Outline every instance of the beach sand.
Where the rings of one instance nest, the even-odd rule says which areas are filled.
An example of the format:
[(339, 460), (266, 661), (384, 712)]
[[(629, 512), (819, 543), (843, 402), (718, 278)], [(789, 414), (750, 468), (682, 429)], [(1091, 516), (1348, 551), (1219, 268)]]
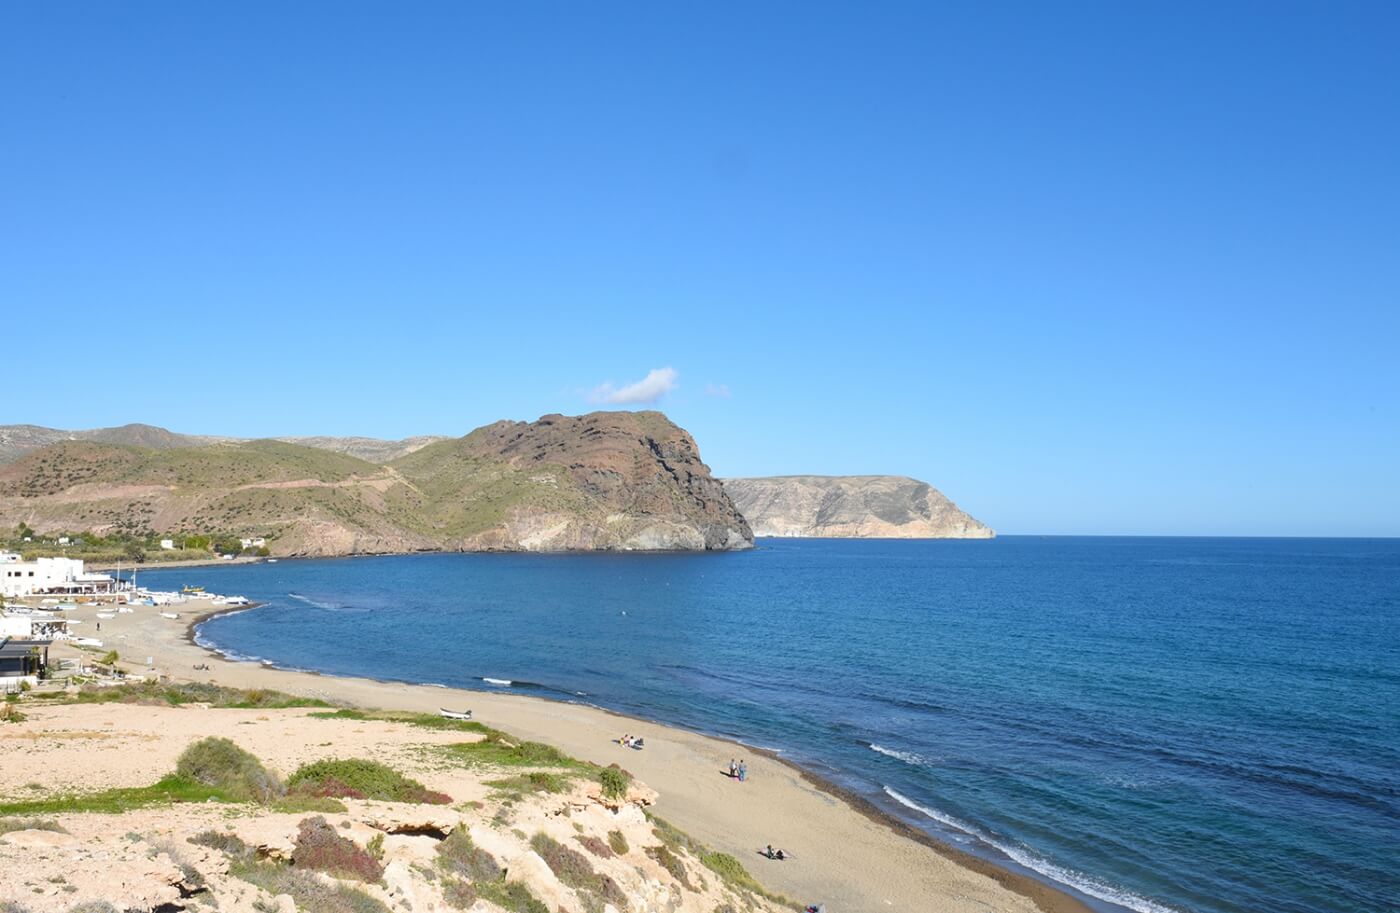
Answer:
[[(604, 765), (618, 763), (661, 794), (655, 812), (710, 846), (736, 856), (768, 888), (809, 903), (824, 902), (831, 913), (899, 911), (1087, 913), (1089, 908), (1066, 893), (936, 842), (777, 759), (731, 742), (587, 707), (526, 697), (297, 672), (229, 661), (193, 643), (191, 633), (205, 602), (194, 601), (177, 607), (135, 607), (135, 612), (102, 620), (102, 631), (96, 631), (95, 605), (65, 614), (82, 620), (81, 634), (102, 638), (105, 649), (117, 649), (127, 670), (140, 673), (150, 657), (153, 670), (177, 680), (210, 682), (240, 688), (265, 688), (369, 708), (436, 712), (439, 707), (471, 709), (478, 720), (521, 737), (551, 744), (574, 756)], [(731, 757), (748, 761), (748, 781), (740, 783), (726, 776)], [(787, 850), (794, 858), (780, 862), (763, 859), (757, 851), (768, 844)], [(615, 742), (624, 733), (645, 737), (646, 751), (628, 750)], [(55, 644), (52, 657), (93, 657), (67, 644)], [(161, 618), (160, 611), (179, 611), (180, 619)], [(208, 672), (192, 668), (207, 663)]]

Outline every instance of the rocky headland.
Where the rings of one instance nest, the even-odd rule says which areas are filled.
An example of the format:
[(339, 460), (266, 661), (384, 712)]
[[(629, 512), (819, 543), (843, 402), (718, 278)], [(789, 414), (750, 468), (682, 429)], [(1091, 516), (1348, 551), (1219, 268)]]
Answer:
[(741, 513), (746, 517), (757, 537), (877, 538), (993, 538), (994, 531), (958, 508), (956, 504), (926, 482), (899, 476), (801, 476), (724, 479), (724, 487)]

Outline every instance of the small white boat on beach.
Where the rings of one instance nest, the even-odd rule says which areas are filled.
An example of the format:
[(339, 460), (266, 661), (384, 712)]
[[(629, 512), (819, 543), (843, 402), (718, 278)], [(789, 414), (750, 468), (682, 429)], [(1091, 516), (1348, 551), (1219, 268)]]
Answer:
[(472, 710), (458, 711), (451, 710), (444, 708), (440, 708), (440, 713), (442, 717), (454, 720), (464, 721), (472, 719)]
[(115, 617), (115, 613), (107, 612), (100, 612), (96, 613), (95, 617), (99, 619), (111, 619)]
[(172, 619), (177, 619), (180, 617), (178, 613), (170, 612), (163, 612), (158, 614), (162, 617)]
[(94, 638), (86, 637), (72, 638), (73, 643), (80, 646), (99, 647), (103, 647), (103, 641)]
[(124, 606), (117, 609), (118, 613), (123, 614), (130, 614), (134, 613), (134, 609)]

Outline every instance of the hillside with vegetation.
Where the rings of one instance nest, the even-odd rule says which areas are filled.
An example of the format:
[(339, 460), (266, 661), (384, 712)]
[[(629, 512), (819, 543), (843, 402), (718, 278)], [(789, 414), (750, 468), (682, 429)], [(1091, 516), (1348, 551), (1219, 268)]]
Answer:
[(0, 467), (0, 527), (14, 529), (17, 546), (27, 553), (51, 553), (61, 536), (71, 540), (64, 550), (101, 545), (133, 558), (172, 557), (158, 549), (161, 537), (236, 552), (238, 538), (263, 537), (273, 555), (335, 555), (436, 550), (715, 549), (748, 547), (753, 539), (745, 522), (703, 462), (691, 437), (659, 413), (597, 413), (579, 417), (547, 416), (534, 423), (500, 422), (459, 438), (428, 443), (383, 465), (329, 449), (275, 440), (229, 441), (163, 448), (62, 439)]

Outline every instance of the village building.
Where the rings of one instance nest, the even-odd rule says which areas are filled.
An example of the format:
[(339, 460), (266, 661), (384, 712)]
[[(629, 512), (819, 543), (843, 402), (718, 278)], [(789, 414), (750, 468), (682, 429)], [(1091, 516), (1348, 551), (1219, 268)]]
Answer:
[(21, 597), (47, 593), (72, 595), (110, 593), (116, 591), (117, 583), (111, 575), (85, 572), (83, 560), (60, 557), (50, 557), (29, 561), (0, 561), (0, 596)]
[(0, 638), (0, 692), (22, 691), (24, 685), (36, 686), (47, 670), (49, 642), (11, 638)]

